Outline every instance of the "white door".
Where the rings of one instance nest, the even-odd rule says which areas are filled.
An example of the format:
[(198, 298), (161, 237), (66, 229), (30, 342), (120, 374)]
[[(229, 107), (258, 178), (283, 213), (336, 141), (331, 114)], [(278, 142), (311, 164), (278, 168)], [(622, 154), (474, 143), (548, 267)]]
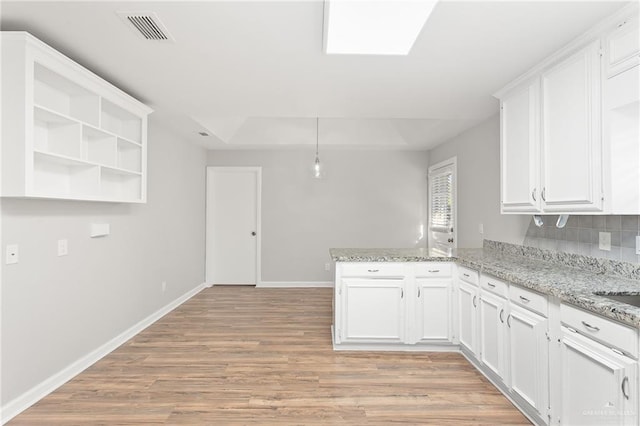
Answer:
[(429, 167), (428, 175), (429, 187), (429, 218), (428, 243), (430, 248), (438, 249), (445, 253), (450, 254), (453, 249), (457, 247), (456, 220), (456, 157)]
[(452, 284), (451, 280), (441, 279), (417, 279), (416, 283), (418, 335), (418, 341), (451, 341), (451, 288)]
[(601, 121), (600, 66), (600, 44), (598, 40), (554, 67), (542, 75), (542, 144), (543, 150), (542, 198), (543, 208), (546, 212), (571, 210), (576, 211), (602, 211), (602, 141), (600, 125)]
[(481, 290), (479, 305), (479, 329), (480, 333), (479, 344), (480, 358), (483, 364), (493, 371), (496, 375), (503, 379), (505, 378), (505, 358), (506, 354), (504, 322), (506, 318), (505, 308), (506, 304), (504, 299)]
[(345, 292), (344, 303), (344, 322), (342, 329), (344, 341), (372, 341), (403, 342), (404, 335), (405, 299), (404, 289), (405, 283), (403, 279), (343, 279), (343, 287)]
[(255, 285), (259, 276), (260, 202), (261, 172), (260, 168), (238, 167), (207, 167), (206, 236), (206, 281), (208, 285), (225, 284)]
[(562, 425), (637, 425), (638, 396), (637, 391), (637, 362), (617, 353), (606, 347), (563, 327), (561, 340), (562, 372), (562, 396), (560, 417)]
[(510, 379), (511, 389), (537, 410), (541, 417), (545, 418), (548, 405), (549, 391), (548, 358), (548, 350), (549, 346), (546, 334), (548, 323), (546, 318), (512, 304), (510, 314), (508, 318), (510, 365)]
[(476, 328), (477, 288), (459, 280), (458, 291), (458, 311), (459, 339), (461, 344), (475, 354), (476, 352)]
[(540, 149), (539, 134), (540, 82), (538, 78), (529, 84), (519, 88), (505, 96), (501, 101), (501, 204), (503, 212), (527, 212), (534, 213), (540, 211), (541, 191), (539, 184), (539, 163)]

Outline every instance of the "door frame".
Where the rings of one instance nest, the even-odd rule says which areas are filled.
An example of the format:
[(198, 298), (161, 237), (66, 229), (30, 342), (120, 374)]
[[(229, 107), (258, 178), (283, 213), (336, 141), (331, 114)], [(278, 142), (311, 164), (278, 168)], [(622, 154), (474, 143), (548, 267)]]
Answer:
[(431, 175), (440, 168), (451, 167), (452, 169), (453, 182), (452, 186), (453, 212), (453, 240), (454, 238), (453, 247), (455, 250), (458, 246), (458, 233), (457, 196), (457, 155), (448, 159), (435, 164), (428, 167), (427, 180), (428, 180), (427, 191), (428, 191), (427, 198), (428, 203), (427, 206), (427, 246), (431, 249), (431, 233), (430, 229), (431, 221), (431, 205), (432, 201), (431, 192)]
[(255, 173), (256, 183), (256, 274), (256, 287), (260, 286), (262, 281), (261, 276), (261, 235), (262, 231), (261, 220), (262, 169), (263, 168), (259, 166), (207, 166), (205, 176), (205, 282), (208, 288), (215, 285), (208, 280), (207, 265), (207, 259), (208, 243), (210, 240), (210, 232), (212, 232), (209, 222), (208, 212), (209, 194), (208, 182), (211, 174), (216, 171), (226, 171), (251, 172)]

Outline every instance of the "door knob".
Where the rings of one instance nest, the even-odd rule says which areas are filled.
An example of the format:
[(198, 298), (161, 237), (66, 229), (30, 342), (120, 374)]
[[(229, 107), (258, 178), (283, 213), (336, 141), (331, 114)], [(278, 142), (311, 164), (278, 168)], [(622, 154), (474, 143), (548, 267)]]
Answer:
[(254, 231), (252, 231), (251, 234), (252, 236), (256, 236), (256, 232)]

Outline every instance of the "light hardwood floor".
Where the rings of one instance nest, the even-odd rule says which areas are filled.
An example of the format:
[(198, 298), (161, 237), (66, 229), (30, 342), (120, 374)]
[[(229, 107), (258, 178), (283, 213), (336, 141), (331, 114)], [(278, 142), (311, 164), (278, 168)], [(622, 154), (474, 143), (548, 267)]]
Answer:
[(530, 424), (518, 410), (459, 354), (447, 353), (334, 352), (331, 345), (331, 289), (258, 289), (251, 287), (215, 286), (200, 293), (13, 420), (9, 425), (166, 424), (220, 425), (251, 424), (320, 424), (383, 425), (397, 422), (407, 424)]

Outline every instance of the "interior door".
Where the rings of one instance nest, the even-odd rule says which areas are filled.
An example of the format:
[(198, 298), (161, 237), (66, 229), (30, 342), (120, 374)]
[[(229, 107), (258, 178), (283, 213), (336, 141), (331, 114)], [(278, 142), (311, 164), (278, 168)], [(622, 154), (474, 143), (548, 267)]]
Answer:
[(239, 167), (207, 167), (206, 236), (206, 281), (208, 285), (223, 284), (256, 285), (259, 274), (259, 223), (261, 169), (257, 168)]

